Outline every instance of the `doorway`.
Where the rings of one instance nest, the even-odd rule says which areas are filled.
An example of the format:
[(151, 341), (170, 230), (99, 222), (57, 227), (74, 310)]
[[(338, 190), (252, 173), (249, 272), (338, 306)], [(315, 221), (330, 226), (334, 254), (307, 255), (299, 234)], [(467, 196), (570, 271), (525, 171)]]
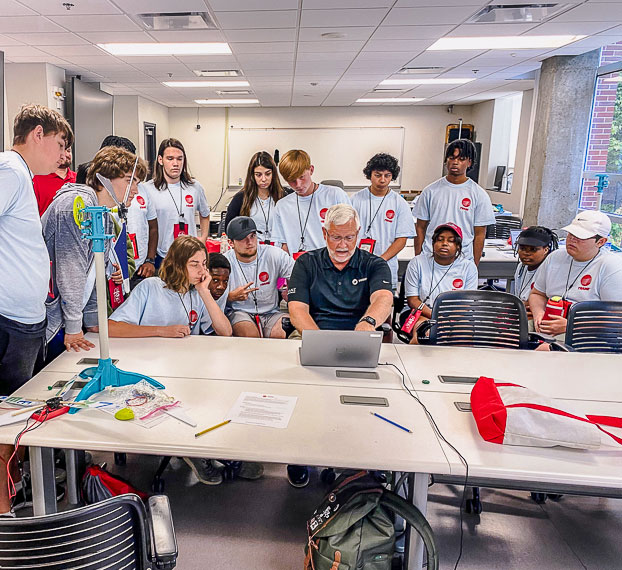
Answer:
[(156, 124), (144, 122), (144, 139), (145, 159), (149, 167), (149, 171), (146, 179), (149, 180), (153, 177), (153, 173), (156, 157)]

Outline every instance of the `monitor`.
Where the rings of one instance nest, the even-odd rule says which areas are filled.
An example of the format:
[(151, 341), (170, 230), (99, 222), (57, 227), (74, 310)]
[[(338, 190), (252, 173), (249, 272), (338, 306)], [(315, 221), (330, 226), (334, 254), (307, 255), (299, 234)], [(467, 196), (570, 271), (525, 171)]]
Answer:
[(498, 190), (502, 190), (503, 180), (505, 174), (506, 168), (505, 166), (497, 166), (496, 169), (494, 181), (493, 186), (495, 188)]

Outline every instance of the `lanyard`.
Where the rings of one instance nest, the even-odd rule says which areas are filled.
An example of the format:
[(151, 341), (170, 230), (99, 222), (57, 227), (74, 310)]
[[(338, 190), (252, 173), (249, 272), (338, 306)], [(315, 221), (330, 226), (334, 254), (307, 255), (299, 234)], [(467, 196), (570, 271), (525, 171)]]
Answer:
[(525, 282), (524, 278), (525, 272), (529, 277), (529, 271), (526, 265), (523, 265), (520, 270), (519, 273), (520, 284), (519, 287), (519, 294), (518, 296), (520, 299), (522, 294), (528, 285), (533, 281), (533, 277), (535, 277), (535, 270), (530, 279)]
[(259, 203), (265, 223), (266, 223), (266, 233), (268, 232), (269, 222), (270, 212), (272, 200), (270, 196), (268, 198), (268, 210), (267, 217), (263, 206), (262, 200), (261, 200), (258, 195), (257, 200)]
[(561, 298), (565, 300), (568, 292), (574, 285), (579, 278), (588, 268), (600, 253), (600, 250), (577, 275), (574, 279), (570, 285), (568, 285), (574, 259), (571, 260), (567, 277), (565, 292)]
[[(257, 285), (259, 270), (259, 263), (260, 259), (259, 252), (258, 248), (257, 252), (255, 274), (255, 279), (254, 284)], [(258, 309), (257, 292), (252, 290), (251, 294), (255, 306), (255, 310), (258, 315)], [(238, 265), (244, 279), (245, 283), (248, 283), (248, 279), (237, 256), (236, 257), (236, 261)]]
[(390, 188), (387, 193), (383, 196), (381, 201), (372, 218), (372, 200), (371, 196), (372, 196), (371, 190), (369, 190), (369, 215), (371, 219), (365, 233), (367, 237), (369, 237), (369, 233), (373, 223), (379, 211), (382, 207), (384, 201), (387, 196), (391, 191)]
[(301, 218), (300, 214), (299, 197), (297, 193), (296, 195), (297, 207), (299, 223), (301, 235), (299, 251), (304, 251), (305, 233), (310, 213), (312, 208), (313, 201), (315, 194), (316, 188), (315, 186), (312, 194), (310, 203), (305, 222), (303, 227)]
[(421, 302), (424, 306), (431, 296), (435, 289), (436, 289), (452, 267), (456, 260), (454, 260), (444, 272), (439, 279), (434, 287), (432, 287), (433, 283), (435, 263), (432, 257), (432, 269), (430, 283), (430, 290), (426, 298)]
[(180, 219), (182, 219), (185, 217), (183, 211), (181, 211), (182, 205), (182, 188), (180, 183), (180, 194), (179, 209), (176, 203), (168, 185), (168, 183), (166, 187), (169, 194), (170, 195), (174, 205)]
[(190, 316), (193, 310), (192, 307), (192, 295), (191, 291), (189, 291), (190, 303), (190, 311), (188, 311), (184, 302), (181, 294), (178, 292), (177, 293), (179, 297), (181, 303), (187, 315), (188, 321), (188, 325), (192, 331), (192, 329), (196, 323), (193, 324), (191, 321), (191, 317)]

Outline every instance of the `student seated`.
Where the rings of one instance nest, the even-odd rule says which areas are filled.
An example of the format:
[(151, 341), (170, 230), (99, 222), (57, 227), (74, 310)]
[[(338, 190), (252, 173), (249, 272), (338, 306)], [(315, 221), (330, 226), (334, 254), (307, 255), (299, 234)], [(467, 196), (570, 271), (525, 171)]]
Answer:
[[(226, 307), (227, 293), (229, 288), (228, 286), (231, 269), (231, 265), (225, 256), (219, 253), (208, 253), (208, 268), (211, 278), (209, 285), (209, 289), (213, 297), (217, 302), (223, 311), (227, 314), (223, 305)], [(205, 334), (215, 334), (213, 331)]]
[(230, 291), (228, 295), (228, 304), (232, 310), (229, 316), (233, 329), (234, 336), (247, 337), (278, 338), (285, 339), (285, 333), (282, 327), (282, 318), (287, 315), (279, 311), (278, 281), (289, 279), (294, 263), (293, 259), (282, 249), (258, 243), (257, 230), (254, 219), (244, 216), (239, 216), (232, 220), (227, 228), (227, 233), (234, 247), (225, 254), (231, 265), (230, 284)]
[(531, 226), (522, 231), (517, 238), (517, 251), (520, 262), (516, 269), (511, 292), (524, 302), (529, 320), (529, 328), (533, 331), (533, 316), (528, 301), (530, 293), (533, 288), (538, 270), (548, 255), (558, 248), (558, 239), (556, 234), (546, 227), (540, 226)]
[(405, 282), (405, 293), (409, 307), (414, 311), (421, 311), (413, 329), (411, 344), (417, 344), (416, 330), (425, 321), (430, 319), (434, 302), (440, 293), (455, 290), (476, 290), (478, 283), (478, 275), (477, 268), (472, 260), (465, 257), (462, 253), (462, 232), (461, 227), (449, 222), (436, 227), (432, 235), (433, 250), (432, 255), (423, 252), (412, 259), (409, 263), (404, 276)]
[(207, 253), (204, 245), (199, 239), (192, 236), (181, 236), (172, 243), (159, 271), (160, 277), (147, 278), (139, 283), (125, 302), (109, 318), (109, 336), (114, 337), (158, 337), (181, 338), (191, 334), (210, 333), (212, 329), (217, 334), (223, 336), (231, 336), (232, 330), (229, 321), (223, 312), (226, 297), (218, 303), (212, 295), (209, 288), (211, 277), (206, 266)]
[(533, 316), (536, 331), (556, 336), (560, 339), (564, 338), (567, 324), (566, 309), (564, 316), (552, 315), (547, 320), (543, 319), (548, 300), (555, 296), (561, 297), (567, 307), (572, 303), (595, 300), (608, 301), (622, 301), (622, 257), (602, 249), (611, 230), (611, 221), (607, 215), (598, 211), (584, 211), (577, 214), (571, 224), (561, 229), (568, 232), (565, 248), (557, 250), (548, 256), (538, 271), (533, 288), (529, 297), (529, 303)]

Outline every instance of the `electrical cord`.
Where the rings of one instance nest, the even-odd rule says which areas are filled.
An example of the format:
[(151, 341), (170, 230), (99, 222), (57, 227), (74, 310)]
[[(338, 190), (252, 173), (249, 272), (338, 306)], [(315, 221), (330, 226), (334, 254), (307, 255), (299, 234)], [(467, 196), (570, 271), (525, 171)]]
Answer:
[(440, 430), (432, 415), (423, 402), (419, 399), (417, 395), (412, 392), (416, 391), (409, 378), (412, 388), (409, 388), (406, 384), (405, 376), (399, 368), (394, 363), (378, 363), (381, 365), (393, 367), (398, 373), (402, 380), (402, 386), (406, 391), (422, 408), (431, 424), (436, 435), (442, 439), (457, 455), (465, 468), (465, 476), (462, 497), (460, 507), (460, 543), (458, 556), (453, 569), (457, 570), (459, 564), (463, 553), (464, 538), (463, 517), (463, 506), (465, 502), (469, 473), (469, 468), (468, 463), (462, 454), (456, 448), (452, 443), (447, 440)]

